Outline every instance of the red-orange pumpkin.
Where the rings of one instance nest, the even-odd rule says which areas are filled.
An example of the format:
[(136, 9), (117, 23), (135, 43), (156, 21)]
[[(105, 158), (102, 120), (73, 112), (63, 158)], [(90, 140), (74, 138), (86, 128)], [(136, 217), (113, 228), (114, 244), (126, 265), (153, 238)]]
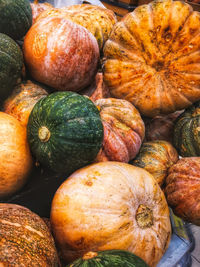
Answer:
[(46, 2), (42, 3), (38, 3), (38, 0), (34, 0), (34, 2), (29, 5), (31, 5), (32, 13), (32, 23), (33, 25), (36, 21), (38, 17), (42, 12), (46, 10), (53, 9), (53, 7), (50, 3)]

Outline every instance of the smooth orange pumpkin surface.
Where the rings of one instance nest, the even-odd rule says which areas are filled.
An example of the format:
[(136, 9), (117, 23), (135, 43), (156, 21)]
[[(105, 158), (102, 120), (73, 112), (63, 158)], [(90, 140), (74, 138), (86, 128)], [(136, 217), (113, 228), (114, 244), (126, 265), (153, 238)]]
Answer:
[(200, 12), (193, 12), (191, 6), (184, 2), (168, 0), (156, 0), (147, 5), (138, 6), (133, 12), (128, 13), (121, 21), (115, 24), (109, 38), (104, 47), (104, 54), (105, 58), (104, 67), (104, 81), (109, 88), (112, 96), (125, 99), (130, 101), (139, 109), (142, 114), (148, 117), (153, 117), (157, 115), (171, 113), (189, 106), (194, 102), (200, 99), (200, 73), (199, 69), (200, 59)]
[(35, 80), (50, 86), (58, 90), (63, 90), (78, 91), (89, 85), (93, 80), (97, 72), (97, 68), (99, 57), (99, 50), (97, 42), (93, 35), (83, 27), (64, 18), (56, 17), (48, 17), (40, 20), (32, 26), (26, 35), (24, 41), (23, 49), (25, 62), (30, 73)]
[(16, 192), (23, 187), (27, 179), (32, 167), (32, 159), (29, 148), (27, 140), (26, 131), (26, 127), (22, 126), (19, 121), (10, 115), (0, 111), (0, 198), (8, 196)]
[(104, 136), (102, 149), (99, 152), (95, 161), (97, 162), (104, 161), (118, 161), (127, 163), (136, 156), (139, 151), (141, 145), (144, 138), (144, 134), (145, 130), (144, 123), (137, 109), (129, 102), (125, 100), (112, 98), (105, 99), (100, 99), (95, 101), (95, 105), (99, 108), (102, 121), (104, 128)]
[(163, 255), (169, 244), (171, 233), (171, 229), (168, 206), (164, 194), (151, 174), (144, 170), (126, 163), (114, 162), (101, 162), (80, 169), (71, 175), (58, 189), (53, 198), (51, 210), (51, 223), (54, 236), (65, 260), (71, 261), (89, 251), (93, 251), (115, 249), (121, 249), (130, 251), (142, 258), (145, 262), (151, 266), (155, 266)]
[(37, 18), (42, 12), (46, 10), (53, 9), (53, 7), (50, 3), (46, 2), (42, 3), (38, 3), (38, 0), (36, 0), (32, 3), (30, 3), (32, 11), (32, 23), (35, 23)]

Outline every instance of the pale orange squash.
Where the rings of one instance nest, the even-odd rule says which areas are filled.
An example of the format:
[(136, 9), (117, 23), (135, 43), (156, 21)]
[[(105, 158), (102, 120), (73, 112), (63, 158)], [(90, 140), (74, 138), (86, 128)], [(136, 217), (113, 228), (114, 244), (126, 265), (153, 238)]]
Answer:
[(46, 2), (42, 3), (39, 3), (38, 0), (34, 0), (34, 2), (32, 3), (30, 3), (32, 11), (32, 23), (33, 25), (36, 21), (36, 20), (41, 13), (46, 10), (53, 9), (53, 7), (50, 3)]

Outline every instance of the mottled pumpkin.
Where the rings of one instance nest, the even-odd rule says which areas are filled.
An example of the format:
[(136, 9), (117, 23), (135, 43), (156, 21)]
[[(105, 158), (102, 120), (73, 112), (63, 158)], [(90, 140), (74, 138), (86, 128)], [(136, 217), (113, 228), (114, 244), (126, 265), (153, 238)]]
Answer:
[(1, 203), (0, 204), (0, 266), (28, 266), (32, 267), (36, 266), (47, 267), (54, 267), (58, 266), (58, 258), (53, 238), (48, 228), (44, 222), (39, 216), (28, 209), (22, 206), (13, 204)]
[(200, 157), (185, 157), (187, 158), (182, 158), (175, 164), (169, 169), (169, 173), (166, 179), (166, 183), (165, 192), (168, 204), (173, 210), (173, 212), (184, 220), (200, 226)]
[(135, 157), (139, 150), (141, 145), (144, 138), (144, 134), (145, 130), (144, 123), (137, 109), (129, 102), (125, 100), (112, 98), (105, 99), (100, 99), (95, 101), (95, 105), (99, 108), (100, 112), (101, 119), (104, 127), (104, 136), (102, 148), (98, 154), (95, 162), (106, 161), (113, 161), (128, 162)]
[(178, 161), (178, 154), (176, 150), (169, 142), (165, 141), (158, 140), (156, 141), (144, 142), (142, 145), (140, 150), (137, 156), (131, 163), (132, 164), (139, 167), (143, 168), (153, 175), (156, 180), (160, 186), (162, 185), (168, 173), (168, 169), (174, 164)]
[(183, 1), (161, 0), (155, 0), (148, 4), (139, 6), (132, 12), (123, 17), (121, 21), (115, 24), (109, 38), (104, 47), (104, 81), (109, 88), (112, 96), (128, 100), (136, 106), (142, 114), (148, 117), (153, 117), (160, 114), (168, 114), (185, 108), (189, 106), (194, 102), (200, 99), (200, 72), (199, 68), (200, 60), (200, 12), (193, 12), (192, 7)]
[(32, 3), (30, 3), (32, 11), (32, 23), (33, 25), (36, 21), (38, 17), (43, 11), (55, 8), (51, 5), (51, 4), (47, 2), (41, 3), (38, 2), (38, 0), (34, 0), (34, 2)]
[(51, 223), (54, 236), (65, 260), (70, 262), (90, 251), (98, 251), (114, 249), (118, 249), (127, 250), (142, 258), (149, 266), (156, 266), (166, 250), (170, 241), (171, 229), (168, 206), (164, 194), (152, 175), (143, 169), (124, 163), (110, 161), (97, 163), (80, 169), (71, 175), (58, 189), (53, 198), (51, 210)]

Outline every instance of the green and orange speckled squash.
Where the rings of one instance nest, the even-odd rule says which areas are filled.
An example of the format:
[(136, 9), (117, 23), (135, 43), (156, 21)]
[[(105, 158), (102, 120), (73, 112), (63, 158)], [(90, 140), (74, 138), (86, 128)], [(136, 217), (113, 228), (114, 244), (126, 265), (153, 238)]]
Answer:
[(128, 13), (121, 21), (115, 24), (109, 38), (104, 47), (104, 81), (109, 88), (112, 96), (128, 100), (136, 106), (142, 114), (148, 117), (153, 117), (160, 114), (166, 114), (183, 109), (189, 106), (194, 102), (200, 99), (200, 73), (199, 69), (200, 59), (200, 12), (193, 12), (191, 6), (183, 1), (161, 0), (156, 0), (146, 5), (142, 5), (138, 7), (132, 12)]
[(26, 266), (32, 267), (36, 266), (41, 267), (59, 267), (58, 258), (53, 238), (48, 228), (41, 218), (37, 215), (28, 209), (22, 206), (13, 204), (1, 203), (0, 204), (0, 266)]
[(168, 169), (174, 164), (178, 161), (178, 154), (175, 148), (168, 142), (159, 140), (160, 141), (156, 141), (146, 142), (142, 144), (140, 151), (137, 156), (131, 163), (132, 164), (139, 167), (143, 168), (152, 174), (160, 186), (162, 185), (168, 173)]

